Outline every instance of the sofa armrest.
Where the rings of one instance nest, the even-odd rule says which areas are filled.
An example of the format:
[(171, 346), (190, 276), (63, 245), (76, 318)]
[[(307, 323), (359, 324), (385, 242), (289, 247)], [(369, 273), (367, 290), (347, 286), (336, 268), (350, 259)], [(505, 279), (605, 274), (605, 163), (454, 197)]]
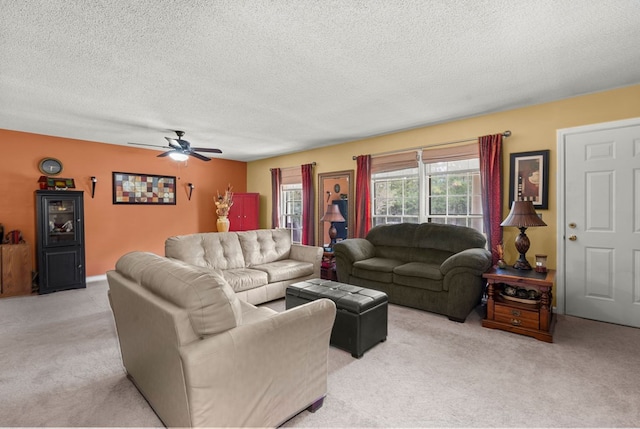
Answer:
[(345, 282), (349, 282), (349, 278), (352, 272), (354, 262), (371, 258), (375, 256), (375, 246), (367, 240), (362, 238), (353, 238), (341, 241), (335, 244), (333, 248), (336, 264), (336, 272), (338, 281)]
[(375, 256), (375, 246), (367, 240), (362, 238), (353, 238), (341, 241), (335, 244), (333, 248), (334, 254), (336, 258), (341, 257), (347, 262), (351, 264), (357, 261), (371, 258)]
[(313, 263), (314, 269), (314, 277), (320, 277), (320, 273), (323, 250), (321, 247), (297, 244), (292, 244), (290, 251), (290, 258), (294, 260), (300, 261), (309, 262)]
[(295, 260), (315, 263), (316, 262), (320, 263), (322, 258), (323, 250), (321, 247), (305, 245), (297, 244), (292, 244), (290, 251), (290, 258)]
[(491, 253), (487, 250), (483, 248), (469, 248), (471, 249), (466, 249), (447, 258), (440, 266), (440, 270), (445, 277), (450, 271), (456, 268), (462, 268), (470, 270), (474, 275), (480, 275), (488, 270), (491, 265)]
[(335, 303), (326, 299), (321, 299), (294, 308), (257, 322), (241, 326), (180, 348), (192, 416), (191, 426), (196, 427), (249, 426), (274, 427), (326, 395), (327, 389), (328, 354), (330, 336), (336, 313)]

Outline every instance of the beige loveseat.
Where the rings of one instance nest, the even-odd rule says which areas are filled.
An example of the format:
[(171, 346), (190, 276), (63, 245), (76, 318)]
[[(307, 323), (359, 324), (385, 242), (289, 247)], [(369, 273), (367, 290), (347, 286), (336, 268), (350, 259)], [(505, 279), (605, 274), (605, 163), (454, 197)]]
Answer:
[(333, 301), (322, 299), (279, 313), (267, 308), (257, 308), (239, 299), (224, 279), (214, 270), (205, 271), (175, 260), (144, 252), (132, 252), (118, 259), (115, 270), (108, 272), (109, 298), (115, 320), (123, 363), (129, 377), (148, 401), (165, 425), (175, 427), (271, 427), (279, 425), (308, 406), (312, 412), (320, 407), (327, 390), (327, 368), (329, 340), (336, 311)]
[(253, 304), (258, 304), (285, 297), (285, 289), (290, 284), (312, 278), (319, 278), (322, 255), (322, 248), (318, 247), (293, 244), (290, 231), (285, 229), (265, 229), (239, 232), (207, 233), (199, 233), (168, 238), (165, 243), (165, 256), (183, 261), (189, 264), (208, 269), (219, 270), (240, 299)]

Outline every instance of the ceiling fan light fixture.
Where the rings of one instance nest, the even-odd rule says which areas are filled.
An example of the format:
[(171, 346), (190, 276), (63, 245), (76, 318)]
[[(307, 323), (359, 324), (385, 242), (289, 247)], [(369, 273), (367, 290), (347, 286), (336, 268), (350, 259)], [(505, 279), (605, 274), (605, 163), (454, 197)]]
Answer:
[(188, 155), (178, 152), (173, 152), (169, 154), (169, 157), (176, 161), (185, 161), (188, 159)]

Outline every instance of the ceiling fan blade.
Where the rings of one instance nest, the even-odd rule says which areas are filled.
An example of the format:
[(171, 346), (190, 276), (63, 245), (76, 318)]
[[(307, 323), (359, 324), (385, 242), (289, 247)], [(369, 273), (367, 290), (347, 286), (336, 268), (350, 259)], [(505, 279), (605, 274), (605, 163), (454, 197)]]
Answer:
[(223, 152), (219, 149), (203, 148), (191, 148), (192, 150), (200, 152), (213, 153), (221, 153)]
[(192, 156), (198, 159), (205, 161), (210, 161), (211, 159), (202, 155), (199, 154), (195, 152), (191, 152), (187, 154), (191, 156)]
[(144, 146), (160, 148), (166, 148), (166, 146), (153, 145), (149, 144), (145, 144), (132, 142), (128, 142), (128, 144), (133, 145)]
[(182, 147), (179, 142), (179, 140), (168, 137), (165, 137), (165, 138), (168, 142), (169, 146), (173, 147), (174, 148), (181, 149)]
[(175, 152), (174, 150), (170, 150), (170, 151), (165, 152), (161, 154), (157, 155), (157, 157), (165, 157), (169, 155), (174, 152)]

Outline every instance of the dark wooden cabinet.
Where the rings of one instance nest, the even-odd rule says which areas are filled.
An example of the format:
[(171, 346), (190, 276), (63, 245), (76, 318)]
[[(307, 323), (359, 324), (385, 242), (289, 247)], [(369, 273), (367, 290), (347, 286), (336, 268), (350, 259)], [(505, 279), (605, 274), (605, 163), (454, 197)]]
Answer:
[(84, 226), (83, 191), (63, 191), (41, 190), (36, 192), (37, 228), (37, 265), (39, 284), (39, 293), (43, 294), (61, 290), (81, 288), (86, 287)]
[(259, 228), (259, 193), (235, 193), (233, 196), (233, 205), (229, 213), (230, 231), (239, 231), (254, 230)]

